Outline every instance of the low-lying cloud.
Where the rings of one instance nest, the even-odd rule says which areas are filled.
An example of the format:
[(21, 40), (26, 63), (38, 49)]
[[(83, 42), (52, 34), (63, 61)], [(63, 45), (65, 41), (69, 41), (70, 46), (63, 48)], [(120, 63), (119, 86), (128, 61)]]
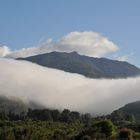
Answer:
[(11, 53), (10, 49), (6, 46), (4, 45), (5, 46), (1, 45), (0, 48), (0, 57), (4, 57)]
[(76, 110), (82, 112), (89, 112), (95, 114), (104, 114), (109, 113), (127, 103), (135, 101), (140, 99), (140, 93), (139, 95), (140, 87), (140, 77), (136, 78), (120, 79), (116, 80), (102, 79), (89, 79), (81, 75), (68, 73), (66, 72), (54, 69), (42, 67), (32, 63), (28, 62), (8, 59), (0, 59), (0, 95), (4, 95), (8, 97), (16, 97), (21, 99), (25, 101), (33, 101), (38, 103), (47, 107), (61, 109), (67, 108), (72, 110)]
[(49, 39), (45, 42), (40, 44), (38, 47), (26, 48), (19, 50), (13, 51), (9, 54), (6, 55), (6, 53), (4, 56), (13, 58), (22, 57), (26, 57), (44, 53), (48, 53), (53, 51), (64, 52), (70, 52), (75, 51), (79, 53), (80, 54), (95, 57), (101, 57), (105, 55), (106, 54), (117, 51), (118, 50), (118, 46), (107, 38), (96, 32), (88, 31), (90, 32), (87, 31), (83, 32), (72, 32), (64, 36), (60, 39), (56, 41)]

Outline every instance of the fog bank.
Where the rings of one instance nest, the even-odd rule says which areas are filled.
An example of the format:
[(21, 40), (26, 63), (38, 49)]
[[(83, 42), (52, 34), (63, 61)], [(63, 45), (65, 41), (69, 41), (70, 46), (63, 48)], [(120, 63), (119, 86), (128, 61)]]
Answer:
[(49, 68), (42, 67), (38, 65), (29, 62), (13, 60), (9, 59), (0, 59), (0, 95), (4, 95), (8, 97), (16, 97), (21, 99), (25, 101), (33, 101), (51, 108), (63, 109), (66, 108), (82, 112), (88, 112), (94, 114), (107, 114), (120, 107), (127, 103), (135, 101), (140, 99), (140, 93), (139, 95), (140, 87), (140, 77), (135, 78), (121, 79), (116, 80), (102, 79), (90, 79), (78, 74), (73, 74), (58, 70)]

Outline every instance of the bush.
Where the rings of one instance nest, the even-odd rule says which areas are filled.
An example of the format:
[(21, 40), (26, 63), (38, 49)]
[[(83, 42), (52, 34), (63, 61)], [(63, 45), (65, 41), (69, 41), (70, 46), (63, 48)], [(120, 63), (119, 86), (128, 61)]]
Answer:
[(124, 128), (122, 129), (121, 129), (119, 134), (119, 138), (124, 139), (132, 140), (132, 131), (130, 129)]

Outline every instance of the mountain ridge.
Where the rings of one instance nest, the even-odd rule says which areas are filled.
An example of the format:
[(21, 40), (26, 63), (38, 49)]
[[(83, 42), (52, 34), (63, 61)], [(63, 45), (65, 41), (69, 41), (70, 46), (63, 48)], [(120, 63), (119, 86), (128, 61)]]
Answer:
[(113, 111), (110, 115), (110, 118), (117, 120), (118, 120), (122, 121), (124, 118), (129, 120), (130, 119), (137, 120), (135, 121), (140, 121), (140, 100), (136, 100), (138, 101), (134, 101), (126, 104), (118, 109)]
[(134, 116), (136, 120), (140, 120), (140, 101), (138, 100), (139, 101), (132, 102), (125, 105), (118, 110), (120, 111), (124, 114), (122, 115), (128, 116), (129, 115), (133, 115)]
[(82, 74), (83, 75), (90, 78), (121, 78), (134, 77), (140, 75), (140, 69), (137, 67), (129, 63), (124, 61), (125, 62), (115, 60), (111, 60), (106, 58), (96, 58), (83, 55), (79, 55), (76, 51), (68, 53), (64, 52), (55, 52), (57, 51), (53, 52), (37, 55), (24, 58), (17, 58), (17, 60), (24, 60), (32, 62), (38, 64), (42, 66), (59, 69), (59, 70), (63, 70), (67, 72)]

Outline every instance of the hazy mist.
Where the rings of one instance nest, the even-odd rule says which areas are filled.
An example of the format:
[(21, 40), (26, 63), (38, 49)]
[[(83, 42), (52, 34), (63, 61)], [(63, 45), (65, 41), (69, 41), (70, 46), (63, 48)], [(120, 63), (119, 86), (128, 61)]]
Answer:
[(0, 95), (4, 95), (8, 97), (14, 97), (22, 99), (24, 101), (33, 101), (50, 108), (64, 109), (65, 108), (82, 112), (89, 112), (93, 114), (107, 114), (120, 107), (127, 103), (135, 101), (140, 99), (140, 77), (135, 78), (121, 79), (116, 80), (102, 79), (90, 79), (78, 74), (73, 74), (66, 72), (54, 69), (42, 67), (32, 63), (23, 61), (19, 61), (10, 59), (0, 59)]

